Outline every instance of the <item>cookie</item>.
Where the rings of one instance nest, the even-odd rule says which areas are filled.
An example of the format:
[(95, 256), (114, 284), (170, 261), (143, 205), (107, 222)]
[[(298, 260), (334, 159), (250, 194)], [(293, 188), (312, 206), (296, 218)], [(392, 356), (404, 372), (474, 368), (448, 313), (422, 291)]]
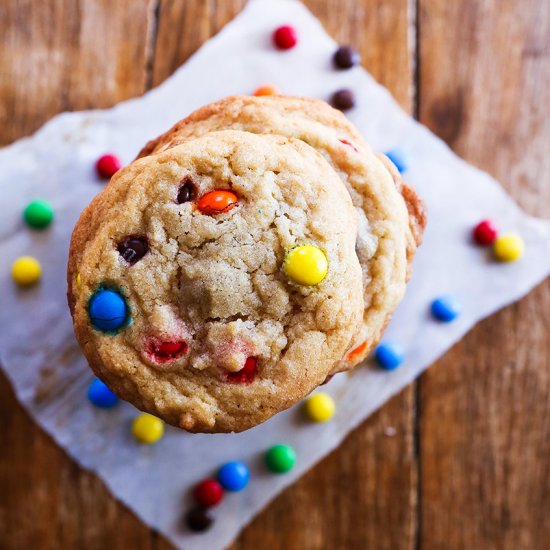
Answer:
[(355, 250), (358, 217), (343, 183), (320, 153), (297, 139), (221, 130), (135, 161), (120, 171), (84, 211), (75, 228), (71, 243), (68, 272), (68, 296), (77, 338), (94, 372), (119, 395), (144, 410), (191, 432), (217, 432), (240, 431), (253, 426), (295, 403), (321, 384), (358, 335), (364, 311), (361, 268)]
[(184, 141), (221, 128), (230, 128), (262, 134), (277, 134), (302, 140), (319, 151), (329, 162), (345, 183), (359, 215), (359, 228), (356, 249), (362, 267), (365, 309), (362, 328), (357, 340), (346, 353), (334, 372), (350, 369), (362, 361), (377, 343), (404, 293), (416, 248), (420, 243), (426, 220), (423, 204), (412, 188), (403, 183), (399, 174), (389, 159), (381, 154), (375, 155), (366, 141), (344, 115), (320, 100), (279, 96), (264, 97), (230, 97), (197, 110), (158, 138), (148, 143), (140, 153), (140, 157), (164, 150)]

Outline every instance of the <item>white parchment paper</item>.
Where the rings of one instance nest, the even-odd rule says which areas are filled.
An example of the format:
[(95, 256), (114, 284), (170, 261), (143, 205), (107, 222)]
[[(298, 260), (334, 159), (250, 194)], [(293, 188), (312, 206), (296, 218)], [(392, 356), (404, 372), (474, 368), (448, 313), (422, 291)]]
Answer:
[[(386, 91), (361, 68), (335, 72), (329, 65), (335, 45), (312, 15), (299, 3), (292, 0), (253, 0), (246, 9), (161, 86), (142, 97), (107, 110), (61, 114), (33, 135), (0, 151), (0, 197), (3, 204), (0, 226), (0, 363), (15, 387), (19, 399), (41, 426), (82, 465), (98, 473), (115, 495), (180, 548), (214, 550), (228, 544), (248, 521), (280, 491), (341, 442), (347, 433), (393, 394), (399, 391), (471, 328), (474, 323), (527, 292), (550, 272), (550, 223), (526, 217), (493, 179), (459, 159), (438, 139), (407, 116)], [(417, 255), (413, 279), (386, 335), (401, 342), (407, 351), (407, 363), (391, 374), (366, 365), (349, 375), (338, 375), (325, 387), (337, 400), (337, 412), (334, 420), (322, 426), (302, 422), (296, 407), (241, 435), (190, 435), (172, 428), (156, 446), (146, 447), (134, 443), (128, 428), (137, 411), (125, 402), (108, 411), (97, 410), (86, 401), (85, 392), (92, 377), (74, 341), (65, 295), (65, 271), (70, 232), (81, 210), (101, 188), (92, 168), (97, 157), (107, 151), (117, 152), (125, 162), (130, 162), (143, 144), (201, 105), (230, 94), (248, 93), (267, 81), (275, 84), (287, 94), (327, 98), (336, 88), (349, 87), (356, 91), (358, 106), (348, 113), (377, 151), (400, 146), (410, 154), (412, 164), (406, 176), (425, 200), (430, 218), (424, 244)], [(220, 464), (229, 459), (246, 460), (252, 471), (251, 483), (244, 492), (229, 495), (214, 512), (217, 521), (209, 532), (199, 535), (188, 532), (181, 521), (185, 495), (196, 481), (213, 473)], [(471, 226), (484, 217), (493, 218), (501, 228), (519, 232), (526, 241), (526, 254), (519, 262), (508, 265), (497, 264), (467, 239)], [(44, 266), (43, 280), (36, 288), (17, 290), (9, 275), (11, 261), (23, 253), (36, 256)], [(299, 456), (296, 468), (285, 476), (270, 474), (262, 466), (262, 452), (278, 441), (294, 446)], [(44, 197), (55, 206), (56, 221), (46, 232), (34, 232), (24, 227), (20, 215), (28, 200)], [(464, 305), (464, 313), (454, 324), (444, 325), (431, 320), (427, 309), (434, 296), (444, 293), (456, 294)], [(290, 52), (277, 52), (269, 43), (274, 27), (290, 22), (298, 28), (302, 41)]]

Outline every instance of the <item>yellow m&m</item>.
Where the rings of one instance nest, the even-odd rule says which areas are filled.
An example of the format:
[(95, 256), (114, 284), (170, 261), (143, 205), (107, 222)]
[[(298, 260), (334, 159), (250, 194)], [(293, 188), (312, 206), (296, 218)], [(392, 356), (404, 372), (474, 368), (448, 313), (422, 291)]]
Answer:
[(504, 234), (496, 238), (493, 245), (493, 253), (498, 260), (505, 262), (512, 262), (518, 260), (523, 255), (524, 249), (524, 241), (519, 235), (512, 233)]
[(142, 413), (133, 421), (132, 428), (132, 432), (137, 441), (146, 444), (151, 444), (155, 443), (163, 437), (164, 433), (164, 422), (160, 419), (148, 413)]
[(335, 404), (333, 399), (329, 394), (322, 392), (318, 392), (304, 400), (304, 411), (310, 420), (321, 423), (329, 420), (333, 417), (335, 410)]
[(11, 274), (14, 281), (21, 286), (30, 286), (36, 284), (40, 279), (42, 270), (41, 265), (36, 259), (30, 256), (23, 256), (18, 258), (13, 262)]
[(319, 284), (326, 277), (328, 270), (328, 261), (324, 252), (318, 247), (311, 245), (302, 245), (289, 251), (285, 259), (284, 266), (284, 270), (289, 279), (298, 284), (308, 286)]

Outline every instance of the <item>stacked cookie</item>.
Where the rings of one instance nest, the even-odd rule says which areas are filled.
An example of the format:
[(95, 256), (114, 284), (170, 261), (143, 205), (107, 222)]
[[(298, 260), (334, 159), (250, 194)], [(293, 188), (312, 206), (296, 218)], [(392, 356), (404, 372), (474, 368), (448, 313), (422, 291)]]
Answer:
[(399, 174), (385, 157), (375, 155), (347, 118), (321, 101), (270, 95), (266, 97), (234, 97), (206, 106), (186, 118), (144, 148), (136, 161), (116, 174), (102, 193), (84, 211), (73, 233), (68, 271), (69, 299), (76, 336), (93, 370), (121, 397), (170, 423), (195, 432), (239, 431), (252, 427), (303, 398), (330, 375), (359, 364), (373, 348), (404, 292), (412, 260), (424, 226), (423, 207), (414, 192), (400, 181)]

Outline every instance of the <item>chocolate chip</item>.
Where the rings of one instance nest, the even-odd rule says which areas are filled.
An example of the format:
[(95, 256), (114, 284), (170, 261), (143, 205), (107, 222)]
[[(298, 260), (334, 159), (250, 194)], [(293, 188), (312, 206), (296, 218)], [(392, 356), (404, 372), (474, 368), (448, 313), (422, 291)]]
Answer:
[(188, 511), (185, 518), (186, 523), (189, 529), (196, 532), (201, 532), (206, 530), (212, 526), (213, 519), (204, 508), (199, 507), (195, 507)]
[(146, 254), (148, 250), (147, 240), (143, 237), (137, 237), (134, 236), (125, 238), (123, 242), (118, 245), (117, 249), (121, 256), (130, 264), (134, 264)]
[(332, 95), (331, 100), (331, 104), (336, 108), (343, 111), (347, 110), (355, 106), (355, 97), (352, 91), (348, 89), (342, 89), (337, 91)]
[(359, 64), (361, 60), (360, 56), (358, 52), (352, 48), (348, 46), (341, 46), (335, 51), (333, 58), (333, 62), (336, 67), (342, 69), (348, 69), (354, 66)]
[(191, 201), (195, 195), (195, 186), (189, 178), (185, 178), (178, 190), (177, 200), (178, 204), (180, 204)]

